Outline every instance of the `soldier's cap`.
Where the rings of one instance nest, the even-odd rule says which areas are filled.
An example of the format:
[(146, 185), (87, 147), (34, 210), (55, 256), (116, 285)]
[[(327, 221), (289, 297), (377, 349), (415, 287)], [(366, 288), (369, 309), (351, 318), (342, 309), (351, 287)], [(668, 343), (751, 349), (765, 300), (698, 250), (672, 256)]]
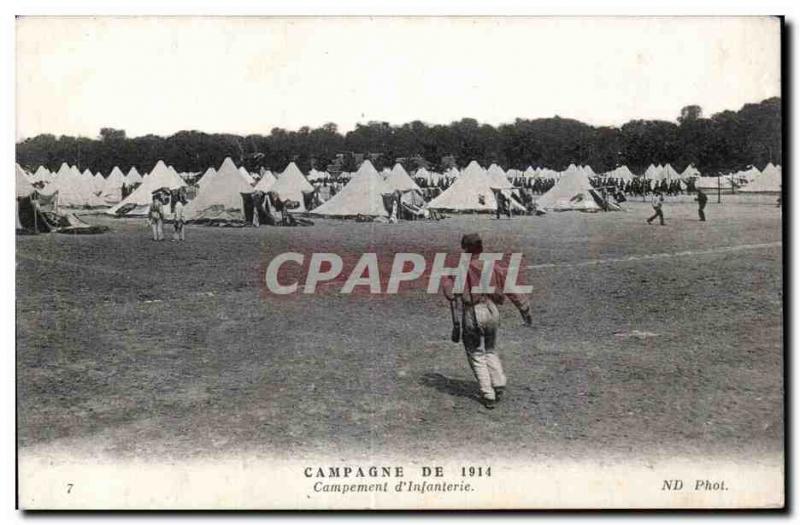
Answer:
[(462, 236), (461, 243), (461, 247), (466, 251), (473, 253), (477, 253), (482, 251), (483, 249), (482, 239), (478, 233), (470, 233)]

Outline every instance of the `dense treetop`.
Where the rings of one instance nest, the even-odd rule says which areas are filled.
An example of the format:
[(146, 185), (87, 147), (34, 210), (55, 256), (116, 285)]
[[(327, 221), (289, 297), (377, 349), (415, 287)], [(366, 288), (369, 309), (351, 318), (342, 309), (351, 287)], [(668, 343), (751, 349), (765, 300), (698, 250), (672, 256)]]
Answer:
[(634, 120), (617, 127), (594, 127), (576, 120), (563, 118), (521, 119), (496, 127), (468, 118), (446, 125), (430, 125), (417, 120), (396, 127), (384, 122), (368, 122), (345, 134), (338, 133), (336, 124), (330, 123), (316, 129), (304, 127), (294, 132), (274, 127), (268, 135), (209, 134), (197, 131), (182, 131), (168, 137), (150, 135), (129, 139), (123, 130), (103, 128), (97, 138), (41, 135), (21, 141), (16, 147), (17, 162), (30, 171), (42, 165), (55, 172), (62, 162), (107, 175), (115, 165), (126, 172), (133, 166), (145, 174), (161, 159), (179, 171), (201, 172), (210, 166), (218, 167), (227, 155), (253, 172), (262, 167), (279, 172), (292, 160), (306, 173), (313, 167), (322, 171), (338, 158), (336, 166), (345, 171), (355, 171), (358, 156), (369, 155), (378, 169), (393, 165), (397, 159), (410, 171), (422, 165), (439, 172), (453, 165), (462, 168), (475, 159), (484, 166), (496, 163), (506, 168), (546, 167), (560, 171), (570, 164), (589, 165), (598, 173), (626, 164), (634, 173), (641, 174), (649, 164), (670, 164), (680, 171), (692, 163), (705, 175), (736, 171), (754, 165), (761, 170), (768, 163), (780, 164), (782, 156), (782, 119), (780, 98), (770, 98), (759, 103), (747, 104), (737, 111), (724, 111), (705, 118), (699, 106), (684, 106), (675, 122)]

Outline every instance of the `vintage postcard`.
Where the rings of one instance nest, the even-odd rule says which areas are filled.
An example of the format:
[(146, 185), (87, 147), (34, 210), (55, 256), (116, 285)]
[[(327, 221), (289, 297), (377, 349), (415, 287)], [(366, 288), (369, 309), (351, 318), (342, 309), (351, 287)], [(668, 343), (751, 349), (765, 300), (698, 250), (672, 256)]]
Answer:
[(772, 509), (785, 506), (783, 138), (780, 17), (387, 17), (19, 16), (16, 21), (16, 426), (19, 507), (33, 509)]

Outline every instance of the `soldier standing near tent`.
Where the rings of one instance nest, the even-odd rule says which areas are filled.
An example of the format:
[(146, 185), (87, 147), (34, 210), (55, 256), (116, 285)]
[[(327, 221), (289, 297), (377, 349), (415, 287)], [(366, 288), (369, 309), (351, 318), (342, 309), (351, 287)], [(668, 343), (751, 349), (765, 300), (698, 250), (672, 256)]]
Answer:
[(521, 313), (524, 323), (530, 327), (532, 320), (528, 300), (523, 296), (512, 293), (505, 293), (506, 269), (495, 263), (489, 283), (496, 291), (491, 294), (476, 293), (471, 288), (479, 284), (484, 262), (479, 257), (483, 250), (482, 240), (477, 233), (462, 236), (461, 245), (464, 252), (472, 254), (466, 278), (466, 283), (463, 293), (457, 294), (453, 292), (454, 280), (451, 276), (442, 280), (443, 291), (452, 306), (460, 301), (462, 305), (461, 336), (466, 352), (469, 364), (479, 384), (482, 402), (487, 409), (494, 409), (503, 396), (507, 381), (500, 359), (495, 350), (495, 345), (500, 316), (496, 303), (502, 303), (507, 296)]
[(496, 201), (496, 219), (499, 220), (501, 215), (504, 211), (504, 202), (505, 198), (501, 191), (495, 191)]
[(698, 189), (697, 194), (696, 200), (698, 203), (698, 208), (699, 220), (703, 222), (706, 220), (704, 210), (708, 200), (708, 198), (704, 192), (700, 189)]
[(511, 205), (510, 198), (501, 190), (495, 190), (494, 192), (496, 199), (496, 217), (498, 220), (503, 213), (510, 219), (512, 218)]
[(175, 202), (173, 213), (173, 227), (174, 225), (173, 241), (177, 240), (181, 241), (185, 241), (185, 226), (184, 207), (186, 203), (185, 191), (181, 190), (174, 196)]
[(654, 215), (647, 219), (647, 223), (650, 225), (655, 218), (659, 218), (660, 222), (660, 226), (665, 224), (663, 212), (663, 205), (664, 199), (662, 194), (657, 192), (653, 194), (652, 201), (652, 206), (654, 210)]
[(160, 198), (159, 192), (153, 193), (150, 209), (148, 213), (148, 218), (152, 231), (154, 241), (160, 241), (164, 240), (163, 227), (163, 219), (164, 217), (163, 204)]

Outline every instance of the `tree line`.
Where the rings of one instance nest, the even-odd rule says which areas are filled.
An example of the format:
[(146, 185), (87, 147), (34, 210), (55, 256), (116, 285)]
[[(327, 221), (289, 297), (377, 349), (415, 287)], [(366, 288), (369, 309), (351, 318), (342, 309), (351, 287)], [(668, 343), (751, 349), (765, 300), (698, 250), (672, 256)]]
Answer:
[(63, 162), (107, 175), (115, 165), (126, 172), (133, 166), (145, 174), (161, 159), (181, 172), (202, 172), (210, 166), (218, 167), (227, 156), (252, 172), (263, 168), (280, 172), (292, 160), (306, 173), (310, 170), (355, 171), (361, 158), (368, 156), (379, 170), (400, 161), (408, 171), (423, 166), (434, 171), (443, 171), (450, 167), (464, 168), (473, 159), (485, 167), (493, 163), (522, 170), (529, 166), (564, 170), (569, 164), (590, 165), (598, 173), (626, 164), (634, 173), (641, 174), (649, 164), (670, 164), (680, 172), (691, 163), (707, 176), (745, 169), (752, 165), (762, 169), (768, 163), (780, 164), (782, 156), (782, 124), (781, 99), (776, 97), (706, 117), (697, 105), (683, 107), (675, 122), (655, 120), (632, 120), (619, 127), (593, 126), (568, 118), (521, 119), (494, 127), (468, 117), (447, 125), (430, 125), (417, 120), (398, 126), (374, 121), (357, 125), (353, 131), (341, 134), (333, 122), (314, 129), (303, 127), (296, 132), (274, 127), (268, 135), (209, 134), (198, 131), (181, 131), (168, 137), (150, 135), (128, 139), (124, 130), (103, 128), (97, 138), (62, 136), (42, 134), (16, 144), (17, 162), (27, 169), (35, 170), (40, 164), (55, 172)]

